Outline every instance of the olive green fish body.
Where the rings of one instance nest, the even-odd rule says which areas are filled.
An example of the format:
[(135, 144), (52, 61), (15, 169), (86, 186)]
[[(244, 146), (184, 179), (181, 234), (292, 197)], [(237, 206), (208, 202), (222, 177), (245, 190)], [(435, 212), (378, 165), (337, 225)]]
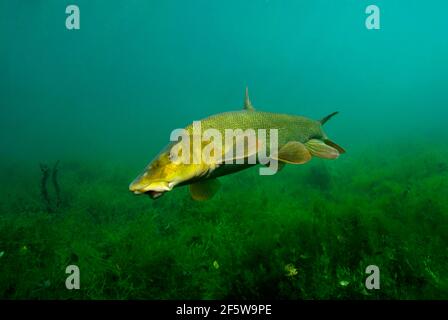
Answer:
[[(201, 120), (201, 126), (202, 132), (208, 129), (214, 129), (219, 130), (224, 137), (226, 129), (240, 129), (244, 131), (248, 129), (259, 130), (266, 130), (268, 140), (271, 129), (278, 129), (278, 144), (280, 148), (289, 141), (295, 140), (304, 143), (313, 138), (319, 139), (324, 137), (320, 122), (300, 116), (267, 112), (242, 110), (240, 111), (233, 111), (217, 114)], [(191, 133), (193, 129), (192, 124), (184, 128)]]
[[(286, 163), (293, 164), (303, 164), (309, 161), (312, 156), (328, 159), (335, 159), (345, 150), (327, 138), (321, 126), (337, 113), (331, 114), (319, 121), (300, 116), (267, 112), (256, 111), (250, 102), (246, 88), (246, 96), (244, 106), (244, 110), (227, 112), (213, 115), (189, 125), (185, 129), (190, 139), (195, 139), (196, 134), (203, 136), (205, 132), (211, 129), (220, 134), (223, 143), (227, 143), (226, 138), (228, 133), (234, 135), (238, 131), (244, 135), (251, 130), (255, 135), (257, 142), (261, 141), (266, 145), (265, 152), (273, 152), (268, 148), (273, 145), (271, 139), (276, 135), (277, 149), (274, 153), (266, 154), (269, 159), (277, 161), (281, 169)], [(137, 194), (147, 193), (154, 199), (177, 186), (190, 185), (190, 190), (194, 200), (205, 200), (213, 196), (218, 188), (217, 177), (234, 173), (251, 167), (257, 164), (241, 163), (228, 163), (224, 161), (213, 164), (198, 162), (176, 163), (172, 158), (171, 150), (179, 141), (171, 143), (146, 167), (145, 171), (132, 182), (129, 189)], [(257, 162), (259, 162), (258, 153), (259, 146), (257, 143)], [(200, 139), (201, 148), (203, 148), (204, 140)], [(258, 139), (261, 133), (264, 139)], [(190, 156), (195, 153), (193, 144), (193, 152)], [(198, 133), (198, 124), (200, 129)]]

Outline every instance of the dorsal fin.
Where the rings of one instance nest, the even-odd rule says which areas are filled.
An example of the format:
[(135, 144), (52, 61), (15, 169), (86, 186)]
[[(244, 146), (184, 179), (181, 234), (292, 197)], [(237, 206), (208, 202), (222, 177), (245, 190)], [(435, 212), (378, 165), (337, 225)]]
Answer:
[(255, 110), (250, 100), (249, 96), (248, 87), (246, 87), (245, 96), (244, 105), (244, 109), (248, 111), (253, 111)]

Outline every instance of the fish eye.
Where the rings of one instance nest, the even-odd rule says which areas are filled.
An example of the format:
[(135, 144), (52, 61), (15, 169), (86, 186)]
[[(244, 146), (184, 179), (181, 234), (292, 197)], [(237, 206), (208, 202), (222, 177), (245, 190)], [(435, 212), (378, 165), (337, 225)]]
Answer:
[(178, 161), (180, 161), (180, 157), (182, 156), (171, 152), (167, 154), (167, 157), (170, 162), (173, 163), (177, 164)]

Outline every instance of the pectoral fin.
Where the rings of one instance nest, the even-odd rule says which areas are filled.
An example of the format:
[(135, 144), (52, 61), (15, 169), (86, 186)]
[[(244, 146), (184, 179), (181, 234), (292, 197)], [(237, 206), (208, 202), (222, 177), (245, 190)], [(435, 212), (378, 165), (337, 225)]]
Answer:
[(272, 158), (276, 159), (281, 162), (295, 164), (303, 164), (311, 160), (311, 155), (305, 145), (297, 141), (290, 141), (283, 146), (279, 151), (277, 155), (273, 155)]
[(318, 157), (326, 159), (335, 159), (339, 157), (340, 153), (337, 149), (325, 143), (324, 141), (316, 139), (312, 139), (305, 143), (306, 147), (312, 155)]
[(190, 192), (193, 199), (197, 201), (204, 201), (209, 199), (213, 197), (215, 193), (219, 190), (220, 186), (220, 182), (216, 179), (212, 179), (208, 180), (200, 181), (190, 185)]

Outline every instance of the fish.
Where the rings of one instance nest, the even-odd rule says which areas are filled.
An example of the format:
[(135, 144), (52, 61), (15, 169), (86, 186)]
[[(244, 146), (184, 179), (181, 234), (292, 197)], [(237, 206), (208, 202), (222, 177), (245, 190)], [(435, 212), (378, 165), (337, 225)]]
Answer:
[[(336, 159), (342, 154), (346, 152), (342, 147), (330, 140), (323, 130), (323, 125), (339, 112), (334, 112), (319, 120), (315, 120), (302, 116), (261, 111), (256, 110), (253, 106), (249, 97), (248, 87), (246, 88), (243, 109), (215, 114), (199, 121), (201, 134), (209, 130), (214, 130), (223, 135), (230, 129), (239, 129), (241, 136), (250, 130), (276, 130), (276, 151), (267, 155), (269, 159), (277, 161), (279, 171), (287, 164), (299, 165), (307, 163), (314, 157), (326, 159)], [(219, 177), (235, 173), (261, 163), (258, 156), (253, 163), (237, 161), (230, 163), (226, 161), (177, 161), (180, 159), (173, 159), (173, 149), (180, 144), (179, 139), (171, 142), (165, 146), (137, 177), (129, 184), (129, 190), (135, 194), (148, 194), (152, 199), (156, 199), (175, 188), (188, 185), (193, 199), (199, 201), (207, 200), (213, 197), (220, 188)], [(243, 152), (239, 157), (244, 160), (257, 153), (263, 146), (272, 145), (274, 135), (270, 133), (263, 139), (256, 140), (255, 147), (250, 147), (248, 142)], [(234, 157), (230, 160), (237, 160), (238, 155), (234, 153), (234, 145), (220, 149), (216, 149), (210, 154), (221, 155), (228, 161), (228, 154)], [(191, 159), (198, 153), (198, 149), (203, 150), (207, 143), (201, 141), (199, 145), (190, 147), (190, 154), (185, 148), (185, 156)], [(189, 139), (195, 140), (195, 128), (193, 123), (183, 129)], [(184, 150), (178, 154), (184, 154)]]

